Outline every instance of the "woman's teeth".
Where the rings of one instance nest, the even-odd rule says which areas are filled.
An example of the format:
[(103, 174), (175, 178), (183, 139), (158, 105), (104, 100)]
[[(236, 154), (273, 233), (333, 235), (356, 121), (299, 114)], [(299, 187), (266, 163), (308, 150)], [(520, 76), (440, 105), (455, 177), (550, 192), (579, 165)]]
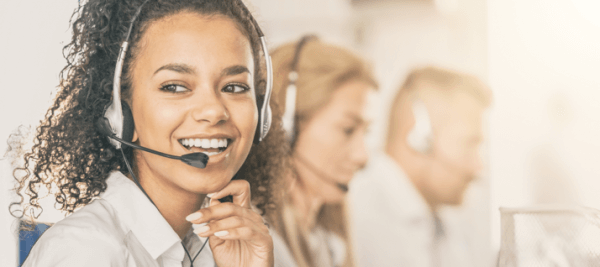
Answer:
[(228, 144), (228, 139), (201, 139), (197, 138), (195, 139), (189, 138), (187, 139), (180, 139), (180, 143), (189, 150), (194, 147), (208, 150), (209, 149), (217, 149), (217, 151), (209, 151), (203, 152), (210, 156), (221, 153), (223, 151), (227, 148)]

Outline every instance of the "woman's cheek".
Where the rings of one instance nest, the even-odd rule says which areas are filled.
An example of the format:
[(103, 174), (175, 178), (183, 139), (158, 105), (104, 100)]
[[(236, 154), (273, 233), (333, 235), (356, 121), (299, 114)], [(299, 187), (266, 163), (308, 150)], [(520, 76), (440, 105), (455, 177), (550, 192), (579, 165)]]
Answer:
[(245, 138), (252, 139), (258, 122), (258, 112), (254, 101), (248, 101), (242, 105), (237, 105), (234, 109), (235, 114), (232, 114), (232, 118), (236, 121), (233, 121), (241, 132), (242, 137)]

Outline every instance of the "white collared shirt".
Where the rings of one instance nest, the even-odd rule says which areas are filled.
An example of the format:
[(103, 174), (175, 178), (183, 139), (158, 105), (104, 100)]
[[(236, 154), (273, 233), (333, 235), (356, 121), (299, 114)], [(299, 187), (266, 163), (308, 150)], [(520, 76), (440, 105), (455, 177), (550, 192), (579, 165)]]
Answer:
[[(115, 171), (108, 177), (106, 191), (101, 194), (99, 198), (52, 226), (41, 236), (32, 249), (23, 266), (48, 267), (52, 266), (125, 267), (170, 267), (191, 266), (182, 244), (182, 241), (158, 210), (132, 181), (119, 172)], [(193, 258), (200, 249), (206, 239), (194, 234), (190, 229), (183, 242)], [(194, 262), (194, 267), (216, 267), (208, 242)]]
[(351, 229), (358, 266), (401, 267), (424, 267), (441, 266), (462, 267), (473, 266), (471, 255), (472, 251), (466, 237), (451, 227), (447, 217), (442, 217), (443, 234), (436, 235), (436, 221), (426, 202), (397, 163), (391, 158), (385, 154), (374, 155), (364, 170), (358, 173), (351, 183), (348, 197), (351, 220)]
[[(327, 230), (322, 227), (317, 225), (310, 234), (308, 238), (309, 247), (315, 266), (323, 267), (332, 266), (342, 266), (342, 265), (346, 259), (346, 246), (344, 240), (336, 234)], [(271, 230), (270, 233), (272, 237), (274, 245), (274, 253), (275, 267), (297, 267), (298, 264), (284, 239), (275, 230)]]

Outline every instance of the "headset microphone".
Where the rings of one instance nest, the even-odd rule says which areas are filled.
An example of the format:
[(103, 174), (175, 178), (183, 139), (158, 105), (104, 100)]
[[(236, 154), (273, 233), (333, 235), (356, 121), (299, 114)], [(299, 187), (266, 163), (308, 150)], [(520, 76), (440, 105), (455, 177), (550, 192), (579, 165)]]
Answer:
[[(140, 6), (133, 17), (129, 26), (125, 40), (121, 45), (116, 64), (113, 80), (112, 101), (105, 109), (104, 114), (96, 123), (99, 132), (108, 137), (111, 144), (117, 149), (121, 149), (121, 144), (168, 158), (179, 160), (191, 166), (199, 168), (205, 168), (208, 161), (208, 155), (201, 153), (194, 153), (177, 156), (167, 154), (143, 147), (131, 143), (135, 124), (133, 118), (130, 107), (126, 102), (121, 100), (121, 76), (131, 33), (133, 28), (134, 23), (141, 12), (142, 8), (149, 0), (145, 0)], [(257, 106), (259, 113), (258, 123), (253, 142), (257, 144), (265, 138), (271, 126), (272, 116), (271, 108), (269, 104), (272, 91), (272, 65), (270, 56), (266, 45), (266, 41), (263, 33), (255, 19), (250, 14), (250, 19), (259, 37), (263, 52), (267, 71), (265, 94), (257, 96)], [(240, 0), (240, 5), (249, 13), (244, 3)]]
[(160, 152), (144, 147), (135, 144), (124, 140), (115, 136), (112, 132), (109, 127), (108, 122), (105, 118), (100, 118), (97, 122), (97, 127), (100, 132), (112, 139), (124, 145), (158, 155), (167, 158), (179, 160), (191, 166), (198, 168), (205, 168), (207, 163), (210, 157), (204, 153), (199, 152), (187, 154), (181, 156), (177, 156), (164, 153)]
[(298, 159), (301, 163), (308, 167), (309, 170), (322, 180), (330, 183), (333, 184), (339, 189), (344, 192), (348, 192), (349, 189), (347, 184), (341, 183), (336, 181), (331, 177), (327, 175), (321, 171), (316, 166), (311, 163), (305, 158), (297, 153), (295, 153), (295, 157), (294, 158)]

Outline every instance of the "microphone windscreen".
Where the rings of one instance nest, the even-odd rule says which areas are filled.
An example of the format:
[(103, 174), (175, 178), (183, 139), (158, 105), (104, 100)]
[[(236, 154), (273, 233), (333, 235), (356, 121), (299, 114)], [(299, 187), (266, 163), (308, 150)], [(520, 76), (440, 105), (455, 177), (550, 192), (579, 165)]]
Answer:
[(193, 166), (199, 168), (205, 168), (209, 158), (206, 154), (199, 152), (196, 153), (185, 154), (180, 157), (181, 161), (191, 166)]
[(342, 184), (340, 183), (336, 183), (337, 187), (342, 191), (344, 192), (348, 192), (349, 188), (348, 189), (348, 185)]

